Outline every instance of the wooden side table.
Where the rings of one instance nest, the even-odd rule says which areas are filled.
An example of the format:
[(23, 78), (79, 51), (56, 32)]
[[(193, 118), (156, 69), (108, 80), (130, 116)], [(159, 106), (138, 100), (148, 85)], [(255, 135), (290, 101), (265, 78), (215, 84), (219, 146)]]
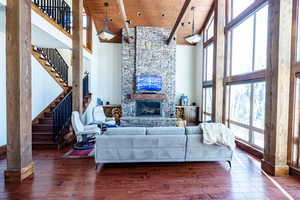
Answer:
[(186, 121), (186, 125), (188, 126), (197, 125), (199, 124), (199, 106), (176, 106), (176, 117)]

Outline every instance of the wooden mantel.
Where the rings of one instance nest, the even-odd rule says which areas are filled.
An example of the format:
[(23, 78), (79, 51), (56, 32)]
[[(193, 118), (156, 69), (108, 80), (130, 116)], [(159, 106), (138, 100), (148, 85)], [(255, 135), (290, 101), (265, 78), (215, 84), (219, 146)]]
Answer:
[(131, 99), (138, 100), (163, 100), (167, 98), (168, 97), (164, 94), (133, 94), (129, 95), (130, 100)]

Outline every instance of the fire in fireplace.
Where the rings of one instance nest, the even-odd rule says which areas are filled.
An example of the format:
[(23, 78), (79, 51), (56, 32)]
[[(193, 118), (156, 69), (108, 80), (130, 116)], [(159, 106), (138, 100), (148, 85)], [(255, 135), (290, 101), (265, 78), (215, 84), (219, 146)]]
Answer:
[(162, 113), (161, 112), (161, 101), (157, 100), (138, 100), (140, 101), (136, 101), (136, 116), (145, 117), (160, 117)]

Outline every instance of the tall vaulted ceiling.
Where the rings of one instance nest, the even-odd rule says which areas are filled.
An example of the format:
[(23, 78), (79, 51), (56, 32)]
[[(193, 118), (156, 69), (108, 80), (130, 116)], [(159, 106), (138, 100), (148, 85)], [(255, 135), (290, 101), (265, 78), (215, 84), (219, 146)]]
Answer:
[[(171, 29), (174, 25), (185, 0), (124, 0), (125, 8), (128, 19), (133, 23), (128, 26), (130, 27), (143, 26), (151, 26), (162, 27)], [(104, 2), (108, 2), (109, 6), (107, 10), (108, 16), (112, 21), (109, 25), (109, 30), (119, 36), (108, 42), (121, 42), (121, 30), (123, 26), (123, 22), (119, 10), (116, 0), (85, 0), (84, 2), (86, 10), (92, 17), (95, 23), (97, 31), (101, 31), (103, 27), (103, 22), (105, 17), (106, 11), (104, 4)], [(192, 0), (186, 13), (182, 21), (186, 24), (184, 26), (180, 26), (177, 32), (177, 44), (187, 44), (183, 37), (191, 34), (193, 14), (191, 10), (192, 6), (196, 7), (195, 16), (195, 26), (196, 32), (199, 32), (202, 25), (211, 6), (212, 6), (213, 0)]]

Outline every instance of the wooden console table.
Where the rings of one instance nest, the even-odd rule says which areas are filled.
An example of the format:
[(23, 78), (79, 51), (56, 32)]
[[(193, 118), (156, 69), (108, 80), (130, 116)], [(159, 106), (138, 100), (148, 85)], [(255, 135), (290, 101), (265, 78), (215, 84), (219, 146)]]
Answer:
[(199, 123), (199, 106), (176, 106), (176, 117), (186, 121), (187, 122), (187, 126), (198, 125)]

